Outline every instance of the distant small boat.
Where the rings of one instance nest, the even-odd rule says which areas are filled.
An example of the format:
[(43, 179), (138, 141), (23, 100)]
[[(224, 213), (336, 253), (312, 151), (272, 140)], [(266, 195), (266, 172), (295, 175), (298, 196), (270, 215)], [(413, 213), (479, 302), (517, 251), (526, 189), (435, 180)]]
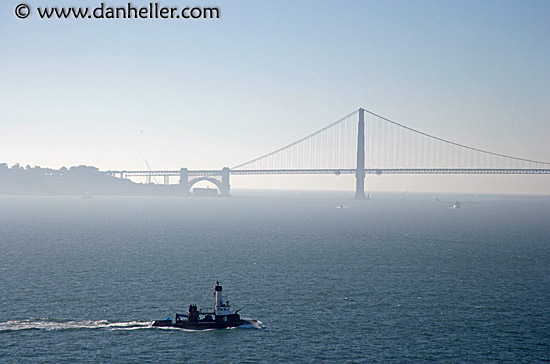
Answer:
[(343, 205), (340, 205), (335, 208), (342, 209), (345, 207)]
[(436, 202), (440, 202), (440, 200), (437, 196), (435, 199)]
[(81, 196), (81, 199), (91, 199), (92, 197), (92, 195), (87, 192), (85, 193)]
[(458, 200), (453, 204), (453, 208), (456, 209), (460, 209), (461, 207), (461, 205), (459, 201)]
[(372, 194), (370, 193), (368, 193), (367, 198), (367, 200), (371, 200), (372, 196)]

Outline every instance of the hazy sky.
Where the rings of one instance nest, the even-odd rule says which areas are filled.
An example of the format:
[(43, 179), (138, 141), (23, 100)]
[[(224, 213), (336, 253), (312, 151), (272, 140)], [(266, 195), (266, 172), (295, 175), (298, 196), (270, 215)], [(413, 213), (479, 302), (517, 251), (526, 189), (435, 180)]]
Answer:
[[(13, 15), (18, 0), (3, 0), (0, 5), (0, 162), (58, 167), (84, 164), (109, 169), (145, 169), (144, 157), (153, 169), (214, 168), (239, 164), (300, 138), (362, 107), (424, 132), (478, 148), (535, 160), (550, 161), (550, 1), (270, 1), (208, 1), (162, 0), (164, 6), (205, 5), (220, 6), (222, 18), (214, 20), (41, 20), (34, 12), (24, 21)], [(430, 176), (426, 177), (368, 176), (367, 190), (526, 192), (550, 194), (550, 176)], [(354, 189), (352, 176), (258, 178), (242, 177), (232, 179), (232, 187), (313, 188)], [(72, 0), (26, 0), (30, 6), (97, 6), (101, 1)], [(124, 6), (128, 1), (103, 0), (107, 6)], [(133, 1), (135, 7), (149, 2)]]

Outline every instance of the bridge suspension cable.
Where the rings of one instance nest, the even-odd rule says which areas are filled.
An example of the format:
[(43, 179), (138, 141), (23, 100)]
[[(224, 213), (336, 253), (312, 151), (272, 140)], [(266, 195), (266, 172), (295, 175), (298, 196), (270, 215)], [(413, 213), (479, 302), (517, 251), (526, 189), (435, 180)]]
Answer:
[(366, 147), (366, 165), (372, 168), (412, 168), (435, 169), (448, 168), (489, 169), (499, 169), (506, 168), (515, 169), (550, 168), (550, 163), (506, 155), (464, 145), (434, 136), (406, 126), (367, 110), (365, 110), (369, 117), (365, 123)]
[[(365, 169), (383, 169), (404, 170), (418, 169), (429, 170), (474, 169), (478, 170), (503, 169), (550, 169), (550, 163), (506, 155), (464, 145), (434, 136), (406, 126), (364, 109), (365, 115)], [(283, 147), (231, 168), (231, 170), (334, 170), (357, 169), (357, 152), (358, 116), (361, 111), (357, 110), (317, 131)]]
[(308, 169), (355, 168), (356, 158), (356, 148), (357, 118), (358, 112), (357, 110), (340, 119), (302, 138), (269, 153), (232, 167), (231, 170), (242, 169), (284, 169)]

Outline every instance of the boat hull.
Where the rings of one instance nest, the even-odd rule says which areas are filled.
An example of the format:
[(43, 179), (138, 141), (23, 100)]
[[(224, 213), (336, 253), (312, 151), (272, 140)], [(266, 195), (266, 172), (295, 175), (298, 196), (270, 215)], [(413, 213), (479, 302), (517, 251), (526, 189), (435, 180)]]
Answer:
[(256, 320), (243, 320), (241, 319), (237, 321), (227, 322), (221, 322), (211, 321), (207, 322), (201, 321), (195, 322), (183, 321), (179, 321), (174, 323), (170, 320), (158, 320), (153, 322), (152, 327), (167, 327), (194, 330), (217, 329), (223, 329), (237, 327), (245, 325), (254, 325)]

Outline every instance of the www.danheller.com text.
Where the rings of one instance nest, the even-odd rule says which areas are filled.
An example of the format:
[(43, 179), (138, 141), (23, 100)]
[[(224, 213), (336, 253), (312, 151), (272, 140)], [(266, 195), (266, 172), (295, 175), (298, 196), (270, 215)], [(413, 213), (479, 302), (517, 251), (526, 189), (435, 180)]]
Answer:
[[(158, 2), (153, 2), (140, 6), (129, 2), (125, 4), (117, 5), (110, 5), (103, 2), (94, 7), (62, 7), (58, 6), (42, 7), (38, 6), (34, 9), (41, 19), (184, 19), (219, 19), (221, 15), (220, 7), (183, 6), (166, 6)], [(30, 16), (33, 12), (32, 6), (25, 4), (19, 4), (15, 9), (15, 14), (19, 19), (24, 19)]]

